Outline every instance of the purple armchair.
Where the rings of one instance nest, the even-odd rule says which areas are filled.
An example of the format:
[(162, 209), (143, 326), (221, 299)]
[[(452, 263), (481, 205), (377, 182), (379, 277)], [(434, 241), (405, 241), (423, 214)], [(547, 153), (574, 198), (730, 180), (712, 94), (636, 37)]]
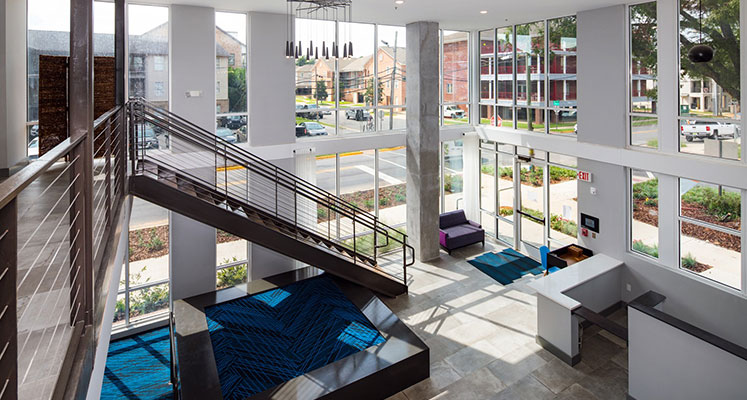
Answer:
[(467, 220), (463, 209), (449, 212), (440, 215), (439, 219), (440, 237), (440, 244), (450, 255), (452, 250), (477, 243), (482, 243), (484, 247), (485, 237), (485, 233), (480, 224)]

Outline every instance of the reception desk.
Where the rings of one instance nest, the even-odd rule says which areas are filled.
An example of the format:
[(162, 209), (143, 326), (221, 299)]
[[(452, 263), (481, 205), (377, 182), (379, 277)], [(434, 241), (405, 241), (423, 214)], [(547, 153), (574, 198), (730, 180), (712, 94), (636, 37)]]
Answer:
[(573, 311), (583, 306), (597, 313), (602, 313), (621, 304), (621, 277), (623, 262), (603, 254), (598, 254), (528, 284), (537, 291), (537, 312), (538, 324), (537, 343), (570, 365), (574, 365), (580, 361), (579, 342), (579, 321), (577, 316), (573, 315)]

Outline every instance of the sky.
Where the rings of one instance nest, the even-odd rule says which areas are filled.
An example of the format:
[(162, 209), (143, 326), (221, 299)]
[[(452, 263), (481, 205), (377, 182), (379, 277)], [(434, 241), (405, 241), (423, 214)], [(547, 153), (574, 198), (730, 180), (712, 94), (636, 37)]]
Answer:
[[(70, 21), (70, 0), (28, 0), (28, 29), (35, 30), (69, 31)], [(129, 34), (139, 35), (168, 21), (168, 7), (129, 5), (128, 12)], [(224, 30), (236, 36), (242, 43), (246, 42), (246, 14), (217, 12), (216, 17), (216, 24)], [(94, 2), (94, 33), (114, 34), (114, 4), (107, 2)]]

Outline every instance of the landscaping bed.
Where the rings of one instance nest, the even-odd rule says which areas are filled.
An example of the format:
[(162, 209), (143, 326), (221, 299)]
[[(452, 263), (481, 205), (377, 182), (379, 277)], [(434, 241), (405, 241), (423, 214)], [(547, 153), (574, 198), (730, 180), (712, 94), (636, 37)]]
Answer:
[[(379, 188), (379, 209), (382, 209), (396, 206), (406, 204), (406, 184), (399, 184)], [(339, 195), (342, 200), (360, 209), (371, 213), (375, 211), (375, 202), (374, 190), (372, 189)], [(327, 222), (332, 216), (330, 216), (327, 208), (318, 204), (317, 214), (318, 213), (318, 223)]]
[[(129, 261), (132, 262), (160, 257), (168, 254), (169, 250), (169, 234), (168, 225), (161, 226), (130, 231), (129, 236)], [(241, 238), (226, 232), (218, 230), (217, 237), (217, 243), (223, 243), (241, 240)]]

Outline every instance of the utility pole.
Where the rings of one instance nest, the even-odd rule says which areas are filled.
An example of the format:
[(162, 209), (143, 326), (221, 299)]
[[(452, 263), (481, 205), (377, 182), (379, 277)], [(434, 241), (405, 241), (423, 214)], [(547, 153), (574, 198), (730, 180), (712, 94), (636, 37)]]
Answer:
[[(397, 59), (398, 31), (395, 31), (395, 35), (393, 53), (393, 65), (391, 77), (390, 82), (390, 106), (393, 105), (394, 99), (394, 94), (396, 74), (397, 64)], [(393, 107), (390, 111), (390, 130), (394, 129), (393, 128)], [(388, 42), (382, 40), (382, 43), (389, 47)]]

